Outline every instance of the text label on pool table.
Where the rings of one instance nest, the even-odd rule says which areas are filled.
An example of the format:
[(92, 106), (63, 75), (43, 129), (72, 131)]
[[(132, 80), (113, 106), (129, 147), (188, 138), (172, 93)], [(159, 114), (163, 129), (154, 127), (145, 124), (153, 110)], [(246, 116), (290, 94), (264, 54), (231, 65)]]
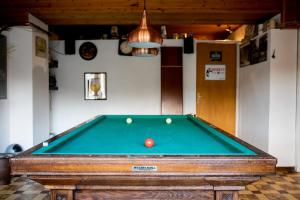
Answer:
[(132, 166), (132, 171), (157, 171), (158, 167), (157, 169), (157, 166)]

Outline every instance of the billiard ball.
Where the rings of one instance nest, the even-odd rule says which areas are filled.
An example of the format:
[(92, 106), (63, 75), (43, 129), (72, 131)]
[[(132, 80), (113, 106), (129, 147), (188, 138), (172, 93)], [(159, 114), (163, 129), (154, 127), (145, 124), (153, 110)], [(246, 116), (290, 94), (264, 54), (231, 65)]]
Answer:
[(127, 118), (126, 121), (127, 124), (131, 124), (133, 122), (132, 118)]
[(167, 118), (166, 121), (167, 124), (171, 124), (172, 123), (172, 119), (171, 118)]
[(145, 141), (144, 145), (149, 148), (153, 147), (154, 145), (154, 140), (150, 138), (147, 138)]
[(47, 147), (48, 146), (48, 142), (44, 142), (42, 143), (44, 147)]

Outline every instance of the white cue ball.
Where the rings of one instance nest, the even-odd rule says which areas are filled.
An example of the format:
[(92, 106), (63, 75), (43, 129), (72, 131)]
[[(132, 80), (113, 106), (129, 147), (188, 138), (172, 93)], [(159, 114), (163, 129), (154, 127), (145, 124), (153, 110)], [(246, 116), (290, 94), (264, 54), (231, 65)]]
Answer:
[(43, 142), (43, 146), (46, 147), (48, 146), (48, 142)]
[(172, 123), (172, 119), (171, 118), (167, 118), (166, 121), (167, 124), (171, 124)]
[(126, 121), (127, 124), (131, 124), (133, 120), (131, 119), (133, 118), (127, 118)]

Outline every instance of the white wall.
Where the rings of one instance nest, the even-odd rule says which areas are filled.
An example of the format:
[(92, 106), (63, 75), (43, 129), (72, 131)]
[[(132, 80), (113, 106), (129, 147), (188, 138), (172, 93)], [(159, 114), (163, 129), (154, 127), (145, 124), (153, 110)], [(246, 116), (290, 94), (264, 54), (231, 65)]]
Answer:
[(1, 99), (0, 102), (0, 153), (5, 151), (5, 149), (9, 143), (9, 103), (7, 99)]
[[(48, 51), (47, 49), (46, 58), (42, 58), (35, 55), (35, 51), (33, 51), (33, 55), (32, 59), (33, 63), (31, 71), (32, 71), (32, 91), (33, 117), (32, 121), (33, 125), (33, 145), (37, 144), (43, 141), (49, 137), (50, 123), (49, 121), (50, 119), (49, 90), (49, 78), (48, 55)], [(32, 35), (33, 47), (35, 47), (35, 37), (38, 36), (44, 38), (48, 48), (48, 37), (45, 33), (35, 30)]]
[(269, 131), (269, 150), (274, 156), (279, 158), (278, 163), (279, 166), (295, 166), (295, 130), (296, 108), (296, 91), (297, 57), (297, 32), (294, 30), (280, 30), (273, 30), (270, 39), (270, 44), (269, 55), (272, 55), (275, 50), (275, 58), (270, 60), (270, 98)]
[(32, 32), (31, 28), (27, 27), (17, 27), (10, 29), (7, 33), (7, 43), (8, 47), (7, 70), (8, 90), (9, 112), (9, 127), (10, 143), (16, 143), (20, 144), (25, 148), (29, 148), (33, 143), (33, 139), (32, 134), (33, 130), (32, 125), (32, 58), (33, 51), (32, 42)]
[[(59, 67), (51, 70), (56, 74), (57, 84), (60, 90), (51, 92), (51, 131), (57, 134), (86, 120), (96, 115), (103, 114), (160, 114), (161, 110), (160, 73), (160, 55), (148, 58), (120, 56), (118, 54), (118, 40), (94, 40), (93, 42), (97, 47), (98, 53), (94, 60), (88, 61), (83, 60), (78, 54), (79, 46), (85, 41), (76, 41), (76, 55), (63, 55), (56, 52), (64, 53), (64, 41), (51, 41), (51, 45), (53, 57), (59, 61)], [(184, 104), (183, 109), (184, 113), (195, 113), (195, 91), (196, 73), (195, 54), (184, 54), (183, 59), (183, 70)], [(107, 72), (107, 100), (97, 101), (84, 101), (83, 76), (84, 72)], [(183, 46), (183, 40), (164, 40), (164, 46)]]
[[(253, 144), (272, 155), (278, 159), (278, 166), (285, 167), (295, 166), (295, 125), (296, 103), (296, 71), (297, 49), (296, 40), (297, 36), (295, 30), (270, 30), (268, 36), (268, 56), (267, 61), (261, 63), (240, 68), (239, 73), (239, 136), (246, 141)], [(275, 50), (275, 57), (272, 56)]]
[(298, 29), (298, 60), (297, 65), (298, 63), (297, 70), (297, 99), (296, 122), (296, 145), (296, 169), (299, 173), (300, 171), (300, 29)]
[(268, 151), (268, 137), (269, 109), (269, 69), (265, 61), (251, 66), (247, 66), (239, 69), (239, 120), (238, 129), (239, 137), (248, 142), (265, 151)]
[(8, 51), (7, 60), (7, 75), (8, 95), (6, 100), (0, 102), (0, 107), (1, 111), (0, 118), (0, 126), (1, 138), (0, 143), (1, 151), (4, 151), (9, 144), (16, 143), (20, 144), (25, 149), (48, 138), (49, 132), (49, 105), (48, 82), (48, 59), (40, 59), (35, 56), (35, 36), (39, 35), (48, 40), (48, 36), (36, 29), (26, 26), (22, 27), (12, 27), (9, 31), (3, 32), (7, 37), (7, 47)]

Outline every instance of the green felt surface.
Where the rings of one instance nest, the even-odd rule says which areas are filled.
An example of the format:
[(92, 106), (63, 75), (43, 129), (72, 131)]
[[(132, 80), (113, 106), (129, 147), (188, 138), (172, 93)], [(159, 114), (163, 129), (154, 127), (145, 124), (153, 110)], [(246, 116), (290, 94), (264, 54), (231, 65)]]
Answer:
[[(174, 115), (164, 116), (160, 115), (156, 116), (152, 115), (130, 115), (119, 116), (115, 115), (108, 115), (99, 117), (61, 137), (53, 141), (48, 145), (37, 150), (32, 154), (80, 154), (103, 155), (256, 155), (254, 152), (200, 120), (188, 115)], [(148, 149), (143, 145), (146, 138), (152, 138), (155, 143), (154, 147)], [(133, 124), (126, 124), (126, 118), (130, 116), (133, 120)], [(172, 120), (172, 124), (166, 124), (165, 119), (169, 116)]]

